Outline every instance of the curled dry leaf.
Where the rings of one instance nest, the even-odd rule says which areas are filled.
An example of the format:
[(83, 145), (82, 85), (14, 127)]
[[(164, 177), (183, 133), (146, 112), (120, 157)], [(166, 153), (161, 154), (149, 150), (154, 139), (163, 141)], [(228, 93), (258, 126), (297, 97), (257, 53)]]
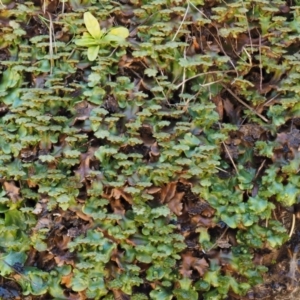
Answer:
[(118, 200), (122, 197), (125, 200), (130, 204), (133, 204), (132, 200), (132, 196), (125, 192), (124, 192), (123, 188), (116, 188), (112, 189), (110, 194), (105, 194), (103, 195), (104, 197), (109, 199), (113, 198)]
[(20, 188), (17, 187), (13, 181), (9, 182), (5, 181), (3, 184), (5, 190), (8, 197), (15, 203), (21, 200), (20, 193)]
[(50, 228), (51, 226), (51, 221), (46, 217), (42, 217), (44, 218), (40, 218), (37, 223), (33, 230), (36, 231), (40, 230), (38, 229), (46, 228)]
[(35, 209), (31, 212), (34, 214), (40, 214), (42, 212), (43, 208), (42, 204), (41, 204), (38, 202), (35, 207)]
[(125, 210), (123, 205), (120, 200), (120, 198), (118, 199), (111, 199), (110, 202), (111, 208), (113, 209), (114, 213), (120, 215), (124, 216), (125, 214)]
[(123, 257), (123, 253), (121, 253), (116, 249), (114, 249), (111, 256), (111, 260), (116, 262), (117, 265), (120, 270), (125, 270), (124, 266), (121, 261), (122, 257)]
[(221, 96), (220, 95), (216, 95), (218, 96), (212, 97), (212, 100), (216, 106), (216, 110), (219, 116), (219, 120), (223, 120), (224, 111), (223, 100)]
[(161, 192), (160, 199), (161, 203), (167, 204), (170, 210), (178, 216), (181, 215), (183, 207), (182, 200), (184, 196), (185, 192), (177, 192), (176, 189), (177, 183), (175, 182), (171, 182), (164, 187)]
[(86, 293), (85, 295), (85, 291), (83, 291), (76, 293), (72, 293), (70, 292), (67, 298), (67, 300), (86, 300), (87, 298)]
[(166, 203), (170, 201), (175, 195), (176, 191), (176, 182), (170, 182), (163, 188), (161, 192), (160, 199), (161, 203)]
[(170, 210), (178, 216), (182, 214), (183, 205), (182, 203), (182, 199), (185, 193), (183, 192), (179, 193), (177, 193), (167, 204)]
[(226, 248), (224, 249), (229, 248), (232, 246), (229, 242), (229, 238), (227, 237), (223, 237), (225, 238), (219, 239), (216, 241), (218, 247), (223, 248), (221, 249)]
[(153, 187), (148, 188), (147, 187), (146, 192), (151, 195), (154, 194), (155, 194), (161, 191), (161, 189), (162, 188), (158, 187), (153, 186)]
[(294, 148), (298, 150), (298, 149), (300, 145), (300, 131), (297, 129), (292, 129), (290, 132), (286, 133), (284, 132), (277, 134), (277, 138), (276, 141), (277, 141), (282, 145), (286, 144), (290, 147), (288, 148)]
[(86, 101), (84, 101), (79, 103), (78, 103), (75, 108), (76, 110), (76, 117), (74, 120), (72, 125), (74, 125), (76, 122), (78, 120), (82, 121), (88, 119), (93, 108), (95, 108), (96, 107), (90, 104)]
[(196, 215), (191, 218), (191, 223), (199, 226), (202, 225), (203, 227), (212, 228), (216, 226), (215, 221), (214, 223), (213, 218), (206, 218), (200, 215)]
[(188, 252), (182, 255), (182, 263), (180, 268), (180, 272), (183, 276), (184, 277), (190, 277), (192, 274), (193, 270), (195, 270), (200, 274), (198, 275), (203, 276), (206, 272), (209, 266), (209, 265), (205, 259), (206, 258), (201, 258), (201, 259), (194, 256), (192, 252)]
[(150, 152), (149, 153), (150, 157), (158, 157), (160, 154), (158, 144), (156, 141), (154, 144), (153, 143), (150, 149)]
[(71, 272), (67, 275), (63, 275), (61, 280), (61, 284), (64, 285), (68, 288), (72, 287), (71, 286), (71, 282), (73, 275), (73, 273)]
[(86, 154), (81, 154), (80, 159), (80, 164), (78, 168), (75, 172), (76, 175), (80, 178), (80, 182), (81, 182), (85, 181), (85, 177), (89, 174), (91, 170), (90, 167), (90, 157)]
[(113, 290), (114, 299), (117, 300), (129, 300), (130, 298), (129, 296), (124, 293), (119, 289), (113, 289), (112, 292)]

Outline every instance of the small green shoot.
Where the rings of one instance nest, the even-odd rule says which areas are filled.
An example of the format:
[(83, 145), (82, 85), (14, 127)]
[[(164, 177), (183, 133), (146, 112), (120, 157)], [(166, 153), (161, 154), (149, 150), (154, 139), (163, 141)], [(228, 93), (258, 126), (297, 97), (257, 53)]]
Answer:
[(104, 47), (108, 45), (115, 47), (125, 44), (125, 40), (129, 35), (129, 30), (125, 27), (116, 27), (109, 29), (106, 33), (105, 29), (101, 30), (98, 20), (89, 12), (84, 12), (84, 22), (86, 27), (88, 31), (84, 33), (81, 39), (74, 41), (77, 46), (88, 47), (87, 54), (89, 61), (93, 61), (97, 58), (100, 48)]

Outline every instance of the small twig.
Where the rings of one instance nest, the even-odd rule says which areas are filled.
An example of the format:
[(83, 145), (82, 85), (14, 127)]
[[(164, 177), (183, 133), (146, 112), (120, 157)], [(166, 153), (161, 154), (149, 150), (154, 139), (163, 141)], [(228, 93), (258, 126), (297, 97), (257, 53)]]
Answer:
[[(230, 160), (237, 174), (239, 174), (239, 172), (236, 166), (230, 153), (225, 143), (222, 141), (222, 143)], [(221, 130), (221, 126), (219, 122), (220, 131)]]
[(61, 14), (64, 14), (65, 8), (65, 1), (64, 0), (60, 1), (62, 2), (62, 10)]
[(198, 77), (210, 74), (220, 74), (225, 73), (225, 74), (234, 72), (235, 74), (235, 71), (233, 70), (229, 70), (227, 71), (209, 71), (204, 73), (200, 73), (189, 78), (188, 78), (183, 82), (182, 82), (176, 86), (176, 89), (180, 88), (180, 87), (188, 81), (189, 81)]
[[(54, 66), (53, 53), (53, 43), (52, 36), (53, 38), (54, 36), (54, 29), (51, 15), (48, 11), (49, 21), (50, 21), (49, 28), (49, 46), (50, 62), (51, 67), (50, 72), (51, 76), (53, 71)], [(52, 31), (53, 29), (53, 32)], [(53, 33), (53, 36), (52, 35)]]
[(226, 227), (226, 228), (219, 238), (217, 239), (216, 243), (215, 243), (207, 250), (205, 251), (207, 252), (211, 251), (217, 244), (217, 242), (223, 238), (227, 231), (229, 227)]
[(262, 83), (263, 79), (262, 68), (262, 62), (261, 47), (261, 35), (259, 35), (259, 55), (260, 63), (259, 67), (260, 71), (260, 93), (262, 90)]
[(173, 41), (175, 40), (183, 24), (183, 23), (185, 20), (186, 19), (189, 8), (190, 2), (188, 1), (186, 10), (183, 18), (174, 36), (172, 40)]
[(276, 94), (275, 96), (268, 100), (262, 105), (265, 106), (267, 105), (279, 96), (281, 94)]
[[(251, 52), (253, 55), (253, 46), (252, 39), (251, 35), (250, 28), (247, 15), (246, 14), (245, 12), (245, 19), (247, 24), (247, 28), (250, 41), (251, 47)], [(242, 1), (243, 8), (245, 8), (244, 4)]]
[(218, 167), (214, 167), (218, 170), (224, 172), (228, 174), (229, 172), (224, 169)]
[(228, 88), (223, 84), (222, 85), (235, 99), (243, 105), (254, 113), (258, 116), (264, 121), (267, 123), (269, 123), (269, 120), (262, 115), (256, 111), (241, 99), (234, 93)]
[[(186, 78), (186, 69), (184, 66), (183, 71), (182, 83), (183, 82), (185, 82)], [(185, 84), (183, 84), (181, 88), (181, 93), (183, 94), (184, 92)], [(186, 59), (186, 46), (184, 49), (184, 59)]]
[(223, 141), (222, 143), (230, 160), (237, 174), (239, 174), (238, 170), (229, 151), (225, 143)]
[(263, 161), (258, 169), (254, 178), (254, 181), (256, 179), (264, 165), (266, 161), (266, 159), (264, 160)]
[(294, 232), (296, 220), (295, 212), (294, 214), (293, 212), (292, 217), (292, 224), (290, 229), (289, 236), (291, 238)]

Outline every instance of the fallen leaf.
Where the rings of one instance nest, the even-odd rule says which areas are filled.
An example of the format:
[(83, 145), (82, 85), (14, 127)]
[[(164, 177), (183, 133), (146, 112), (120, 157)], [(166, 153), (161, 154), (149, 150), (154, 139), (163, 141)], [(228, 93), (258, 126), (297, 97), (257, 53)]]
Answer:
[(119, 199), (122, 197), (125, 200), (130, 204), (133, 204), (131, 195), (126, 193), (123, 189), (114, 188), (111, 192), (109, 196), (108, 194), (108, 198), (112, 198)]
[(42, 204), (41, 204), (38, 202), (35, 207), (35, 209), (31, 212), (34, 214), (40, 214), (42, 212), (43, 208)]
[(178, 216), (180, 216), (182, 213), (183, 206), (182, 202), (182, 198), (183, 198), (185, 193), (183, 192), (179, 193), (177, 193), (167, 204), (170, 210)]
[(86, 154), (81, 154), (80, 157), (80, 164), (78, 168), (75, 172), (76, 175), (80, 178), (80, 182), (84, 182), (86, 177), (90, 172), (91, 170), (89, 165), (90, 163), (90, 157)]
[(203, 225), (205, 227), (212, 228), (217, 225), (215, 223), (215, 221), (214, 223), (213, 218), (206, 218), (200, 215), (196, 215), (191, 218), (191, 223), (197, 225)]
[(21, 199), (19, 191), (20, 191), (20, 188), (17, 187), (13, 181), (9, 182), (5, 181), (3, 184), (5, 190), (8, 197), (15, 203), (18, 201), (22, 200)]
[(116, 199), (111, 199), (110, 202), (111, 208), (113, 209), (114, 213), (120, 215), (124, 216), (125, 214), (125, 210), (123, 205), (120, 200), (120, 198)]
[(220, 95), (216, 95), (218, 96), (212, 97), (212, 99), (211, 99), (216, 106), (216, 110), (219, 116), (219, 120), (223, 120), (224, 110), (223, 100), (221, 96)]
[(73, 275), (73, 273), (71, 272), (67, 275), (63, 275), (61, 280), (61, 284), (67, 286), (65, 287), (69, 288), (71, 287), (71, 283)]
[(112, 292), (113, 290), (114, 299), (117, 300), (129, 300), (130, 298), (129, 296), (124, 293), (119, 289), (113, 289)]
[(147, 187), (146, 192), (151, 195), (154, 194), (155, 194), (161, 191), (161, 189), (162, 188), (158, 187), (153, 186), (153, 187), (148, 188)]
[(170, 201), (175, 195), (176, 191), (176, 182), (169, 182), (164, 188), (163, 187), (161, 192), (160, 199), (161, 203), (166, 203)]
[(192, 252), (188, 252), (182, 255), (182, 261), (179, 272), (184, 276), (182, 277), (190, 277), (192, 274), (193, 270), (197, 271), (201, 277), (205, 274), (209, 266), (209, 265), (205, 259), (206, 258), (201, 258), (201, 259), (194, 256)]
[(180, 193), (176, 191), (177, 183), (178, 182), (172, 182), (163, 187), (162, 189), (160, 197), (160, 202), (164, 204), (167, 204), (171, 211), (177, 215), (177, 216), (181, 215), (183, 207), (182, 200), (184, 196), (185, 192), (180, 192)]
[(44, 218), (40, 218), (37, 223), (35, 227), (33, 229), (34, 231), (38, 231), (39, 229), (46, 228), (50, 228), (51, 225), (51, 221), (46, 217), (42, 217)]

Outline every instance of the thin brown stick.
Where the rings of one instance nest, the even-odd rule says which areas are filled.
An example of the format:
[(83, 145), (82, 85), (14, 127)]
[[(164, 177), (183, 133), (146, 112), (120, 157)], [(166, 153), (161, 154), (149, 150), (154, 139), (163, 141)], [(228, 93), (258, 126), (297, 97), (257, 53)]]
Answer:
[(205, 252), (208, 252), (212, 250), (217, 244), (217, 242), (223, 238), (227, 231), (229, 227), (226, 227), (226, 228), (219, 238), (217, 239), (216, 243), (215, 243)]
[[(225, 143), (223, 141), (222, 143), (229, 158), (237, 174), (239, 174), (239, 172), (236, 166), (230, 153)], [(219, 122), (219, 126), (221, 130), (221, 126)]]
[(264, 160), (263, 161), (258, 169), (254, 178), (254, 181), (256, 179), (264, 165), (266, 161), (266, 159)]
[(182, 85), (186, 83), (186, 82), (198, 77), (211, 74), (222, 74), (233, 73), (231, 72), (237, 73), (233, 70), (229, 70), (227, 71), (210, 71), (202, 73), (200, 73), (191, 77), (186, 79), (176, 86), (176, 89), (180, 88)]
[(267, 123), (269, 123), (269, 120), (265, 117), (256, 111), (241, 99), (239, 97), (223, 84), (222, 83), (223, 88), (224, 88), (239, 102), (254, 113), (255, 114), (261, 118), (261, 119)]
[(225, 143), (223, 141), (222, 143), (230, 160), (237, 174), (239, 174), (238, 170), (229, 151)]
[(263, 78), (262, 69), (263, 71), (262, 66), (262, 61), (261, 46), (261, 35), (259, 35), (259, 56), (260, 62), (259, 66), (260, 72), (260, 93), (262, 90), (262, 86)]

